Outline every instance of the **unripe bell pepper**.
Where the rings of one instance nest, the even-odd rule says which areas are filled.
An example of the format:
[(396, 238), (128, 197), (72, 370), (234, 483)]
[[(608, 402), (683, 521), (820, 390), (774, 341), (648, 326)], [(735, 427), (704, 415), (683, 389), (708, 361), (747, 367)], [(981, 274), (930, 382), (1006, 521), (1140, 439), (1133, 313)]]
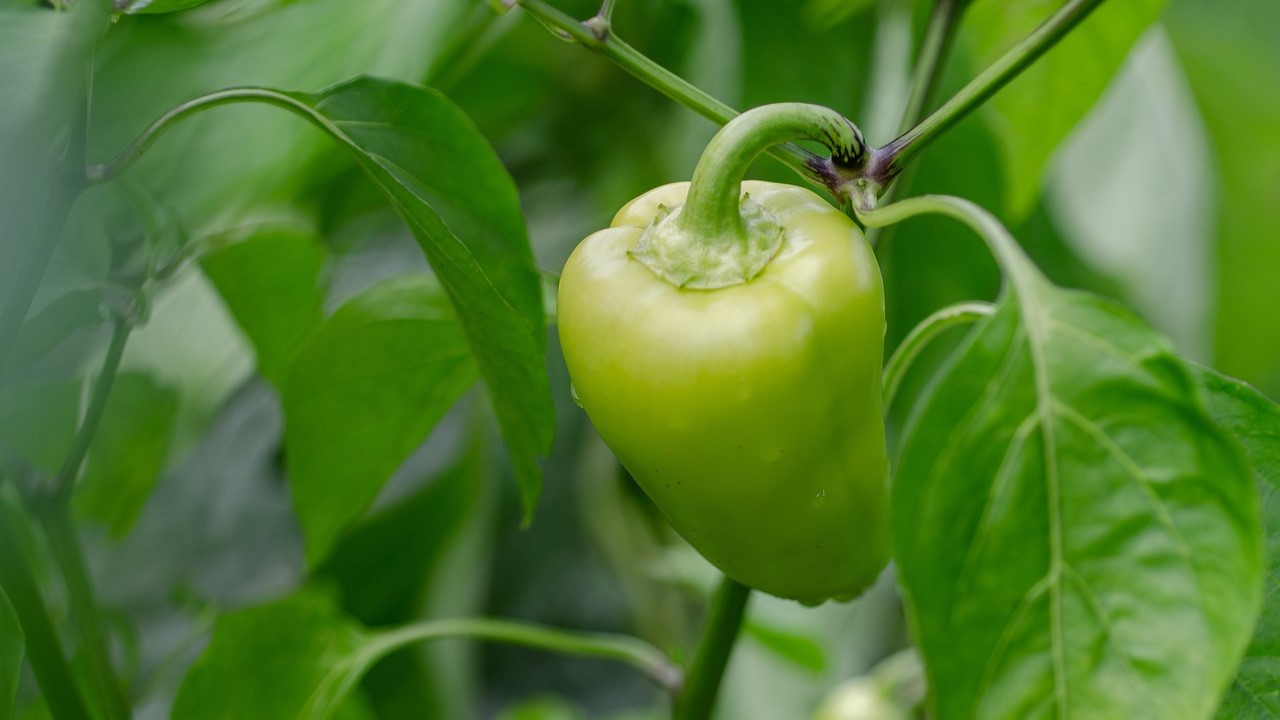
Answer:
[(752, 238), (745, 243), (699, 242), (697, 226), (677, 224), (691, 184), (669, 184), (643, 194), (619, 210), (610, 227), (586, 238), (569, 257), (560, 280), (557, 305), (560, 340), (577, 398), (606, 443), (675, 528), (698, 551), (731, 578), (752, 588), (809, 604), (854, 597), (870, 585), (885, 566), (889, 555), (888, 473), (882, 415), (881, 370), (885, 321), (882, 281), (875, 258), (861, 231), (851, 220), (810, 191), (786, 184), (733, 181), (733, 209)]

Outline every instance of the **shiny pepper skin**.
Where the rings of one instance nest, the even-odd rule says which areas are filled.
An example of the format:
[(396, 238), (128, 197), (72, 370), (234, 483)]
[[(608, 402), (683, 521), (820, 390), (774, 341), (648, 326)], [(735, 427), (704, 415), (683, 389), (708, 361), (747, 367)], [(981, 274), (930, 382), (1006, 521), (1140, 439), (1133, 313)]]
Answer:
[(857, 225), (812, 192), (789, 185), (746, 181), (741, 189), (783, 228), (783, 243), (761, 273), (747, 282), (712, 290), (679, 289), (627, 254), (657, 215), (683, 203), (689, 183), (665, 185), (638, 197), (618, 212), (611, 226), (584, 239), (565, 264), (558, 290), (559, 337), (577, 398), (605, 441), (677, 531), (724, 574), (752, 588), (808, 604), (857, 596), (874, 581), (889, 559), (888, 473), (882, 412), (881, 370), (885, 321), (882, 283), (876, 260)]

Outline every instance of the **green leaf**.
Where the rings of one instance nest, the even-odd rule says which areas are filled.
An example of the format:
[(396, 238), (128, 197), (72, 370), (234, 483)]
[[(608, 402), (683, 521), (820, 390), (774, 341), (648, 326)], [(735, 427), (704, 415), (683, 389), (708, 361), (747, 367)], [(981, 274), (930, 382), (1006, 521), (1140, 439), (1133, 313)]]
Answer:
[(1208, 131), (1218, 187), (1211, 198), (1216, 208), (1215, 256), (1211, 263), (1216, 287), (1213, 365), (1229, 375), (1245, 379), (1273, 397), (1280, 393), (1280, 323), (1276, 321), (1275, 308), (1280, 307), (1280, 282), (1276, 281), (1280, 260), (1280, 213), (1275, 212), (1280, 164), (1280, 95), (1280, 47), (1274, 29), (1280, 26), (1280, 4), (1270, 0), (1181, 0), (1171, 3), (1165, 22)]
[(305, 590), (294, 596), (269, 604), (227, 614), (219, 619), (209, 644), (180, 685), (171, 716), (178, 720), (257, 718), (321, 720), (335, 715), (373, 659), (360, 653), (368, 639), (362, 627), (339, 614), (328, 599), (314, 591)]
[[(367, 71), (407, 80), (420, 78), (473, 4), (467, 0), (437, 0), (409, 3), (398, 0), (309, 0), (302, 2), (226, 0), (198, 17), (182, 13), (143, 17), (122, 17), (97, 54), (94, 82), (94, 115), (91, 129), (91, 160), (104, 160), (130, 142), (153, 119), (170, 106), (219, 88), (234, 85), (319, 88)], [(266, 110), (241, 108), (196, 119), (166, 136), (129, 175), (153, 193), (160, 205), (176, 212), (183, 226), (196, 237), (238, 226), (245, 216), (265, 206), (292, 202), (343, 168), (341, 153), (316, 132), (299, 131), (294, 119)], [(106, 6), (106, 0), (76, 5)]]
[[(1031, 211), (1038, 196), (1042, 175), (1055, 149), (1097, 101), (1143, 31), (1158, 18), (1165, 0), (1131, 0), (1103, 4), (1054, 48), (988, 102), (983, 113), (1000, 145), (1006, 187), (1005, 206), (1011, 215), (1021, 218)], [(985, 68), (1066, 3), (1062, 0), (975, 0), (966, 12), (962, 40), (975, 71)]]
[(419, 445), (448, 409), (475, 380), (475, 369), (464, 335), (446, 299), (431, 279), (417, 274), (384, 282), (350, 300), (322, 325), (294, 358), (283, 392), (286, 432), (286, 452), (295, 507), (307, 541), (307, 559), (312, 565), (323, 559), (342, 530), (364, 513), (397, 466)]
[(904, 431), (893, 497), (896, 555), (929, 679), (934, 718), (1055, 718), (1144, 717), (1201, 719), (1210, 715), (1244, 650), (1258, 610), (1262, 566), (1256, 492), (1236, 446), (1209, 420), (1187, 373), (1166, 343), (1133, 316), (1096, 297), (1055, 288), (1024, 271), (992, 317), (978, 325), (933, 382)]
[(496, 716), (495, 720), (582, 720), (584, 716), (580, 709), (567, 700), (554, 696), (540, 696), (524, 700), (513, 706), (506, 709)]
[(122, 372), (115, 380), (89, 453), (85, 472), (75, 496), (75, 507), (79, 513), (105, 525), (110, 535), (119, 539), (130, 531), (166, 466), (174, 422), (178, 409), (177, 392), (158, 384), (149, 375)]
[(0, 384), (4, 381), (9, 372), (16, 372), (29, 367), (44, 358), (72, 334), (79, 330), (102, 324), (101, 293), (93, 290), (80, 290), (70, 292), (54, 300), (23, 323), (0, 377)]
[(209, 251), (200, 259), (201, 266), (218, 290), (232, 315), (255, 347), (260, 373), (278, 387), (283, 385), (289, 362), (306, 337), (321, 322), (326, 283), (322, 277), (327, 255), (314, 234), (287, 227), (269, 227)]
[(1194, 378), (1203, 391), (1209, 412), (1219, 426), (1233, 435), (1243, 448), (1261, 499), (1262, 518), (1268, 563), (1263, 595), (1266, 599), (1251, 644), (1217, 715), (1220, 720), (1269, 720), (1280, 717), (1280, 604), (1277, 600), (1280, 596), (1280, 407), (1249, 386), (1204, 367), (1192, 364), (1190, 368)]
[(490, 146), (461, 111), (440, 93), (426, 88), (371, 78), (359, 78), (314, 94), (282, 93), (299, 104), (289, 108), (306, 116), (347, 147), (399, 211), (423, 249), (457, 313), (473, 355), (488, 388), (515, 467), (526, 521), (530, 520), (542, 485), (536, 458), (549, 452), (554, 426), (554, 413), (545, 364), (545, 336), (540, 279), (528, 242), (515, 185)]
[[(481, 587), (487, 580), (485, 546), (467, 540), (468, 530), (487, 534), (488, 522), (476, 522), (481, 503), (486, 490), (484, 445), (473, 431), (456, 463), (429, 481), (410, 497), (370, 516), (342, 538), (314, 575), (335, 581), (341, 588), (344, 609), (369, 628), (410, 622), (418, 618), (480, 614), (484, 611)], [(413, 653), (395, 653), (371, 669), (364, 682), (374, 706), (389, 717), (462, 717), (474, 714), (464, 711), (471, 699), (467, 690), (475, 680), (469, 647), (454, 643), (440, 643)], [(368, 558), (380, 559), (372, 567)]]
[(0, 389), (0, 456), (12, 454), (42, 473), (52, 474), (58, 471), (69, 449), (78, 424), (83, 383), (76, 381), (18, 385)]
[(1181, 354), (1197, 358), (1212, 357), (1212, 321), (1215, 265), (1213, 244), (1214, 176), (1204, 123), (1165, 31), (1153, 27), (1135, 47), (1125, 65), (1096, 106), (1062, 146), (1044, 189), (1053, 219), (1071, 245), (1089, 265), (1119, 280), (1123, 289), (1122, 300), (1173, 341)]
[(117, 10), (129, 14), (160, 14), (180, 11), (192, 8), (204, 4), (210, 0), (116, 0), (115, 6)]
[(746, 627), (747, 634), (776, 655), (812, 673), (821, 673), (825, 667), (825, 660), (822, 646), (811, 638), (803, 635), (788, 632), (757, 622), (749, 622)]
[(25, 639), (18, 616), (3, 589), (0, 587), (0, 720), (8, 720), (13, 716), (19, 680), (22, 668), (25, 644)]

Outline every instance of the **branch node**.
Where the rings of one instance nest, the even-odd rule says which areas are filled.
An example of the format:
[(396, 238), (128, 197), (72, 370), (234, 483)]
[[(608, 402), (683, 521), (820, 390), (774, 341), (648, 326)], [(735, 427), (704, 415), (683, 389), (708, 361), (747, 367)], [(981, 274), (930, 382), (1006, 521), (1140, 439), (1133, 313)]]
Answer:
[(609, 20), (602, 15), (598, 14), (582, 22), (583, 26), (587, 28), (601, 44), (607, 41), (611, 32), (611, 24)]

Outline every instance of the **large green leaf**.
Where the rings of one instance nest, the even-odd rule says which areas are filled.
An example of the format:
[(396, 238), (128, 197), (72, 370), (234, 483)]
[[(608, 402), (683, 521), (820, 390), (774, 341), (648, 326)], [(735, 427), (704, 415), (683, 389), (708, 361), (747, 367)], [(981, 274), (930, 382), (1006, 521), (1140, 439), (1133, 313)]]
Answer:
[(351, 149), (359, 163), (389, 197), (418, 240), (455, 309), (476, 363), (485, 381), (513, 461), (527, 520), (531, 517), (542, 483), (536, 458), (549, 452), (554, 428), (554, 414), (545, 364), (545, 334), (540, 277), (532, 258), (515, 185), (490, 146), (461, 111), (440, 93), (421, 87), (369, 78), (358, 78), (316, 94), (284, 93), (296, 103), (291, 108), (325, 129), (335, 139)]
[(3, 589), (0, 587), (0, 720), (9, 720), (12, 716), (23, 662), (25, 639), (18, 616)]
[(1093, 296), (1057, 289), (1026, 268), (1016, 272), (996, 314), (976, 327), (923, 397), (904, 431), (894, 489), (896, 554), (928, 675), (935, 718), (1054, 718), (1143, 717), (1200, 719), (1210, 716), (1244, 649), (1258, 609), (1262, 565), (1256, 500), (1251, 478), (1236, 448), (1201, 409), (1196, 388), (1168, 345), (1129, 313)]
[(354, 298), (327, 319), (295, 357), (283, 391), (286, 428), (286, 450), (295, 507), (307, 540), (307, 558), (313, 565), (324, 557), (342, 530), (365, 512), (389, 477), (475, 379), (475, 369), (463, 333), (446, 299), (430, 279), (417, 274), (385, 282)]
[(78, 512), (105, 525), (110, 535), (117, 538), (129, 532), (166, 466), (175, 416), (178, 408), (178, 397), (174, 391), (157, 383), (149, 376), (136, 373), (121, 373), (114, 382), (90, 451), (81, 484), (76, 490), (75, 503)]
[[(985, 105), (984, 114), (1000, 146), (1005, 175), (1006, 207), (1014, 217), (1024, 217), (1033, 207), (1039, 193), (1041, 178), (1053, 152), (1100, 96), (1142, 32), (1157, 19), (1166, 0), (1133, 0), (1105, 3), (1054, 48)], [(975, 0), (966, 11), (961, 39), (976, 71), (986, 67), (1066, 3), (1062, 0)]]
[(218, 622), (211, 642), (184, 679), (174, 704), (172, 715), (177, 720), (256, 718), (321, 720), (335, 715), (373, 659), (360, 652), (368, 639), (362, 627), (337, 612), (327, 598), (313, 591), (305, 591), (280, 601), (224, 615)]
[(1243, 662), (1217, 716), (1221, 720), (1273, 720), (1280, 717), (1280, 576), (1280, 407), (1247, 385), (1200, 366), (1191, 366), (1192, 374), (1204, 392), (1208, 410), (1216, 422), (1239, 441), (1252, 470), (1260, 498), (1268, 564), (1262, 612)]
[(324, 249), (312, 233), (285, 226), (269, 227), (215, 248), (201, 257), (201, 266), (217, 288), (228, 308), (255, 348), (259, 371), (279, 388), (283, 384), (289, 361), (306, 337), (321, 321), (325, 290), (323, 273), (326, 257)]

